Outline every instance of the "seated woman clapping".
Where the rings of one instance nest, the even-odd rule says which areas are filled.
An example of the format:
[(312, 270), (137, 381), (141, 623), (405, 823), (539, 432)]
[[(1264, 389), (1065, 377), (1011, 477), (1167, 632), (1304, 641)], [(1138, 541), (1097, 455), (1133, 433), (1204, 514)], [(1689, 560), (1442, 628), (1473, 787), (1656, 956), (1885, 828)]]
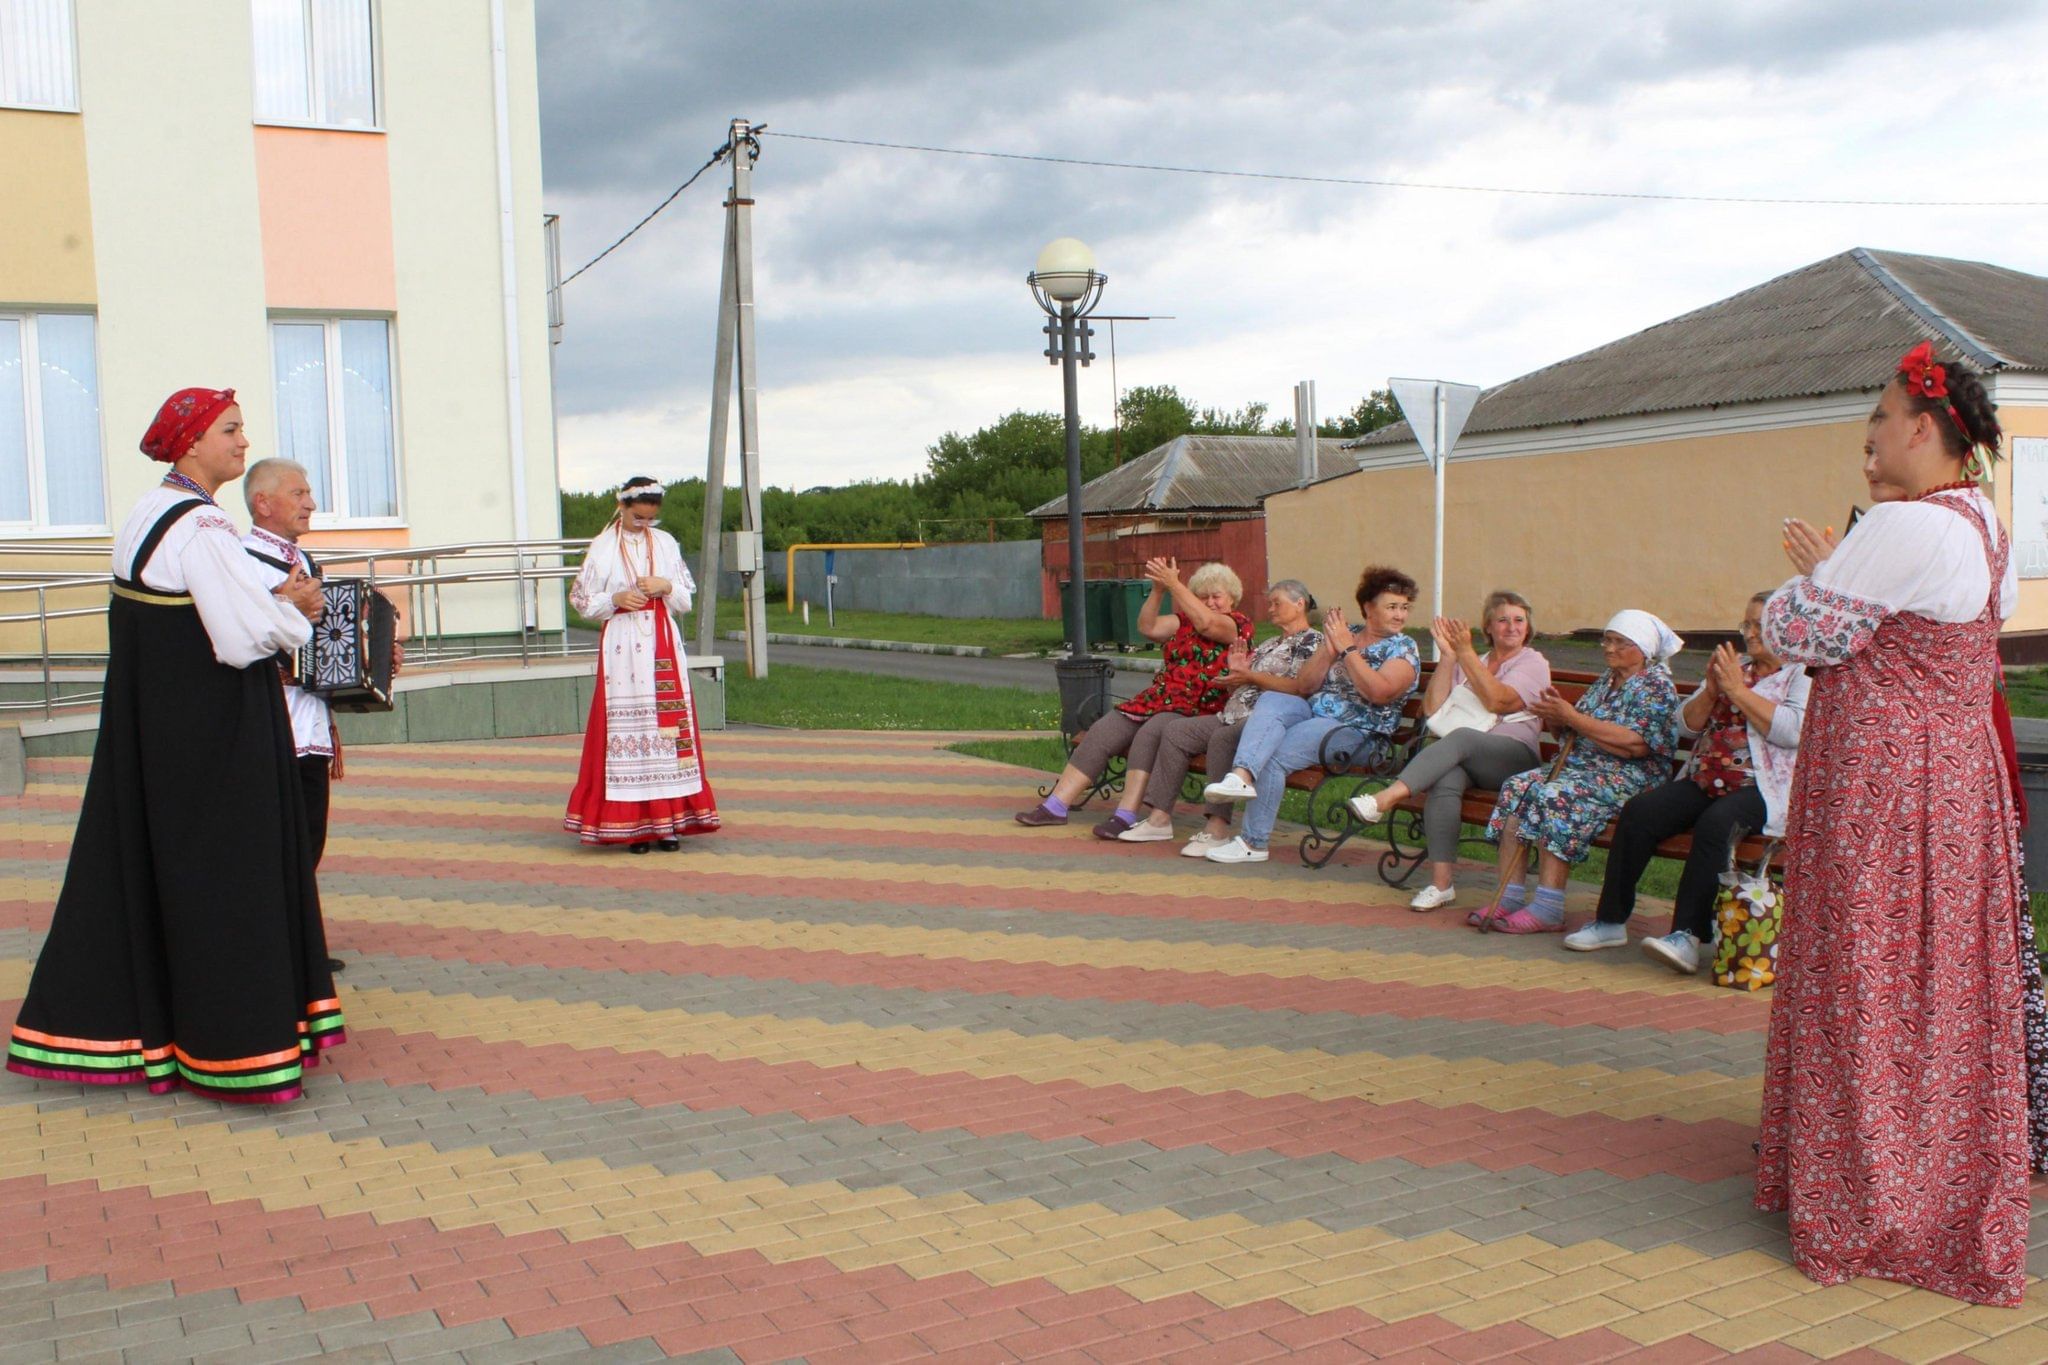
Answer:
[(1677, 778), (1636, 795), (1620, 810), (1595, 920), (1565, 938), (1565, 947), (1584, 952), (1625, 945), (1639, 878), (1662, 840), (1690, 830), (1691, 846), (1676, 895), (1672, 933), (1643, 940), (1646, 954), (1685, 975), (1699, 971), (1702, 946), (1712, 940), (1713, 908), (1735, 844), (1747, 834), (1782, 835), (1810, 682), (1803, 664), (1786, 664), (1771, 653), (1761, 636), (1762, 610), (1771, 593), (1762, 591), (1748, 602), (1741, 628), (1747, 656), (1724, 644), (1714, 653), (1704, 683), (1679, 709), (1679, 729), (1697, 741)]
[(1297, 675), (1301, 696), (1270, 690), (1259, 698), (1239, 740), (1234, 768), (1203, 791), (1209, 801), (1249, 801), (1242, 834), (1206, 851), (1204, 857), (1219, 863), (1263, 862), (1289, 774), (1326, 762), (1356, 768), (1379, 758), (1419, 677), (1419, 651), (1403, 630), (1417, 589), (1413, 580), (1395, 568), (1370, 565), (1363, 573), (1355, 596), (1365, 621), (1352, 627), (1339, 607), (1325, 612), (1325, 639)]
[(1515, 775), (1539, 765), (1541, 724), (1529, 709), (1551, 685), (1548, 659), (1529, 646), (1533, 631), (1532, 609), (1521, 595), (1504, 590), (1492, 593), (1484, 604), (1481, 621), (1492, 648), (1482, 657), (1476, 653), (1471, 634), (1464, 621), (1440, 617), (1432, 624), (1440, 661), (1423, 693), (1421, 709), (1429, 718), (1442, 714), (1457, 689), (1466, 689), (1458, 704), (1471, 710), (1475, 720), (1428, 744), (1383, 791), (1350, 799), (1352, 815), (1367, 826), (1378, 822), (1410, 793), (1427, 793), (1423, 824), (1432, 880), (1410, 902), (1411, 909), (1424, 913), (1452, 903), (1463, 797), (1467, 788), (1497, 789)]
[[(1268, 594), (1268, 614), (1281, 632), (1251, 650), (1233, 648), (1218, 683), (1233, 689), (1223, 709), (1216, 714), (1159, 716), (1140, 731), (1128, 752), (1121, 827), (1112, 819), (1096, 829), (1128, 843), (1172, 840), (1172, 813), (1194, 755), (1204, 755), (1207, 773), (1225, 772), (1234, 758), (1245, 725), (1259, 697), (1269, 691), (1299, 695), (1298, 673), (1321, 645), (1323, 637), (1308, 621), (1316, 602), (1304, 584), (1290, 578), (1273, 584)], [(1232, 806), (1226, 802), (1206, 803), (1207, 824), (1181, 850), (1184, 856), (1199, 857), (1228, 839)]]
[[(1610, 620), (1600, 640), (1607, 670), (1574, 707), (1551, 688), (1530, 708), (1567, 746), (1551, 769), (1525, 772), (1503, 783), (1486, 835), (1499, 843), (1504, 884), (1497, 903), (1473, 912), (1467, 920), (1478, 927), (1512, 933), (1561, 932), (1564, 915), (1564, 889), (1570, 867), (1586, 858), (1592, 842), (1632, 796), (1669, 778), (1675, 752), (1677, 699), (1667, 662), (1683, 645), (1662, 621), (1648, 612), (1627, 609)], [(1531, 901), (1521, 877), (1527, 845), (1539, 851), (1538, 890)]]
[(1145, 573), (1154, 586), (1141, 611), (1138, 630), (1148, 638), (1162, 643), (1163, 666), (1145, 688), (1092, 723), (1049, 794), (1040, 804), (1015, 816), (1017, 823), (1031, 827), (1065, 825), (1071, 805), (1099, 781), (1111, 758), (1124, 755), (1147, 723), (1164, 724), (1167, 716), (1208, 714), (1222, 709), (1230, 690), (1220, 682), (1230, 648), (1249, 644), (1253, 628), (1250, 618), (1236, 608), (1243, 589), (1237, 574), (1221, 563), (1204, 564), (1183, 584), (1175, 560), (1155, 557), (1146, 564)]

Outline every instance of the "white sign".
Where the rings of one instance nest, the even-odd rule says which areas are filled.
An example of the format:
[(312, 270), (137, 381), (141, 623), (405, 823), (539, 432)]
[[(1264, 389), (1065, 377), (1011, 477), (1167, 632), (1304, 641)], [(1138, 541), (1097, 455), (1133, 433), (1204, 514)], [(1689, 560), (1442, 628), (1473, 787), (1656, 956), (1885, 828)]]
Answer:
[(1432, 468), (1448, 456), (1481, 394), (1480, 387), (1437, 380), (1391, 378), (1388, 385)]
[(2012, 483), (2011, 535), (2018, 576), (2022, 578), (2048, 578), (2048, 438), (2014, 438), (2011, 442)]

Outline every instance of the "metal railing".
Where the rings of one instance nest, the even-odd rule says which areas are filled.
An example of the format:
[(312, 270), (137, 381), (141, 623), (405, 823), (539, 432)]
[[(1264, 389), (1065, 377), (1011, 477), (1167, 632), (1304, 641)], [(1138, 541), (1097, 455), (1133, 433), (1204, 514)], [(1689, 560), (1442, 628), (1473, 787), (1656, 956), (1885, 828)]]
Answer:
[[(587, 540), (508, 540), (397, 547), (312, 547), (323, 570), (333, 576), (364, 578), (380, 590), (403, 590), (407, 604), (403, 628), (408, 667), (517, 659), (521, 666), (596, 654), (596, 638), (580, 641), (561, 586), (575, 577)], [(40, 711), (47, 719), (60, 707), (97, 705), (104, 694), (96, 679), (70, 679), (78, 690), (68, 690), (59, 669), (104, 669), (105, 650), (63, 651), (51, 648), (51, 622), (105, 616), (112, 574), (107, 570), (0, 569), (0, 632), (34, 624), (37, 634), (36, 651), (0, 650), (0, 669), (37, 667), (41, 678), (40, 697), (0, 698), (0, 714)], [(13, 558), (94, 560), (105, 566), (109, 553), (107, 545), (0, 542), (0, 563)], [(450, 632), (447, 621), (450, 605), (475, 622), (495, 618), (504, 625)], [(542, 630), (540, 594), (546, 590), (558, 594), (560, 625)], [(66, 594), (96, 598), (82, 605), (52, 605), (51, 597)]]

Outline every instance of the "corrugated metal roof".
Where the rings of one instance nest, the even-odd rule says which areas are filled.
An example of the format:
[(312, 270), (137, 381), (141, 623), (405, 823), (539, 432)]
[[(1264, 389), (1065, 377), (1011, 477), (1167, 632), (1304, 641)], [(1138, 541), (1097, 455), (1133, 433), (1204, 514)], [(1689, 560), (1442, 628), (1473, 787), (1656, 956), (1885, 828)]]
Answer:
[[(1089, 514), (1126, 513), (1154, 510), (1255, 510), (1264, 495), (1297, 485), (1300, 470), (1296, 444), (1293, 436), (1190, 435), (1180, 436), (1088, 482), (1083, 489), (1083, 507)], [(1326, 474), (1353, 465), (1339, 438), (1322, 438), (1319, 443), (1320, 469)], [(1031, 510), (1030, 517), (1049, 518), (1067, 515), (1064, 495)]]
[[(1962, 358), (1981, 369), (2048, 370), (2048, 279), (1982, 263), (1858, 248), (1793, 271), (1716, 303), (1489, 389), (1482, 395), (1465, 429), (1466, 434), (1515, 430), (1642, 414), (1877, 389), (1889, 378), (1897, 356), (1929, 336), (1944, 357)], [(1374, 446), (1414, 440), (1404, 421), (1369, 434), (1352, 444)]]

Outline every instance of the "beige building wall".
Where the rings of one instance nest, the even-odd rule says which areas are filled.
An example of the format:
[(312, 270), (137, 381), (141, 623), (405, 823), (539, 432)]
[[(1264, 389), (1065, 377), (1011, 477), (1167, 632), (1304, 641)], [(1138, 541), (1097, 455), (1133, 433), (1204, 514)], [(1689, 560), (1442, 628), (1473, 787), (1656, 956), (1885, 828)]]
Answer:
[[(162, 476), (162, 468), (137, 452), (137, 443), (165, 395), (188, 385), (235, 387), (254, 438), (274, 430), (253, 128), (253, 63), (249, 12), (246, 5), (105, 0), (75, 6), (81, 114), (86, 144), (97, 274), (99, 373), (111, 525)], [(175, 98), (167, 98), (167, 72), (206, 74)]]
[[(514, 530), (496, 136), (489, 6), (474, 4), (382, 5), (393, 234), (398, 300), (397, 357), (409, 523), (415, 545), (509, 539)], [(529, 538), (559, 535), (547, 337), (537, 79), (531, 0), (506, 0), (522, 397)], [(510, 588), (444, 590), (448, 630), (506, 629)], [(541, 592), (544, 627), (560, 625), (561, 593)]]
[(94, 259), (84, 131), (75, 114), (7, 109), (0, 111), (0, 167), (5, 167), (5, 190), (0, 195), (0, 306), (91, 305), (95, 299)]
[[(1869, 502), (1860, 472), (1862, 422), (1831, 423), (1519, 457), (1453, 461), (1446, 473), (1445, 610), (1450, 614), (1474, 617), (1487, 592), (1501, 586), (1528, 596), (1544, 633), (1597, 628), (1624, 606), (1654, 611), (1679, 630), (1732, 629), (1749, 594), (1781, 583), (1790, 573), (1779, 541), (1782, 518), (1795, 515), (1840, 530), (1851, 506)], [(1363, 564), (1392, 562), (1415, 578), (1421, 589), (1415, 623), (1425, 620), (1432, 598), (1432, 475), (1420, 465), (1359, 473), (1267, 497), (1269, 579), (1301, 577), (1322, 600), (1349, 603)]]

